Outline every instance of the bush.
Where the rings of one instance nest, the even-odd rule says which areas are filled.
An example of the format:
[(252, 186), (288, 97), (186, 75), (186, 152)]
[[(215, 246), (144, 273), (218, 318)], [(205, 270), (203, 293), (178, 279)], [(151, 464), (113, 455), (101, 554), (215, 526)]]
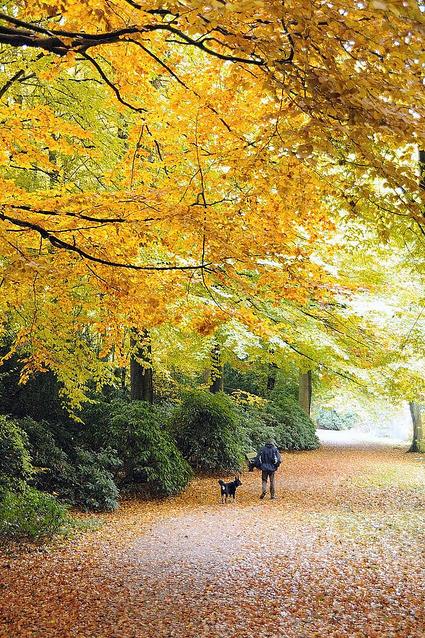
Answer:
[(226, 392), (231, 392), (235, 390), (241, 390), (257, 396), (264, 396), (266, 393), (267, 377), (267, 366), (256, 364), (248, 365), (246, 370), (239, 370), (226, 363), (223, 370), (223, 381)]
[(275, 400), (269, 403), (267, 407), (267, 412), (276, 420), (275, 433), (275, 439), (279, 449), (292, 450), (309, 450), (319, 448), (319, 440), (316, 434), (314, 424), (295, 400), (291, 397), (282, 395), (278, 395)]
[(25, 433), (20, 429), (16, 423), (4, 416), (0, 416), (0, 492), (7, 489), (18, 490), (22, 489), (30, 478), (33, 472), (30, 455), (27, 448), (28, 442)]
[(304, 412), (297, 402), (291, 396), (287, 396), (280, 393), (274, 393), (275, 400), (267, 403), (264, 408), (255, 406), (242, 406), (242, 423), (251, 447), (257, 450), (263, 446), (268, 439), (274, 439), (281, 450), (308, 450), (317, 448), (319, 443), (313, 422)]
[(346, 430), (352, 428), (355, 424), (357, 419), (354, 413), (339, 414), (336, 410), (332, 409), (320, 408), (316, 417), (317, 427), (328, 430)]
[(30, 453), (34, 467), (34, 474), (31, 481), (34, 486), (42, 490), (61, 493), (67, 482), (67, 477), (72, 471), (66, 452), (60, 447), (54, 435), (51, 430), (53, 426), (45, 421), (36, 421), (29, 417), (17, 420), (18, 425), (26, 434), (28, 441)]
[(295, 401), (298, 406), (299, 384), (299, 371), (293, 367), (291, 369), (284, 372), (280, 370), (277, 371), (276, 382), (274, 388), (268, 395), (271, 400), (279, 402), (280, 398), (284, 401), (287, 399)]
[(183, 455), (195, 470), (206, 472), (227, 472), (239, 470), (243, 461), (244, 447), (243, 432), (237, 410), (229, 397), (221, 393), (213, 394), (201, 391), (194, 391), (186, 395), (181, 405), (177, 408), (172, 416), (172, 430), (176, 438), (177, 444)]
[(114, 450), (106, 449), (94, 452), (81, 448), (75, 448), (73, 455), (73, 462), (68, 467), (61, 493), (61, 497), (69, 503), (77, 506), (86, 511), (112, 511), (118, 507), (119, 490), (114, 481), (114, 471), (122, 465)]
[(0, 375), (0, 413), (9, 414), (14, 418), (29, 416), (37, 420), (45, 418), (56, 421), (65, 421), (69, 419), (60, 397), (60, 385), (53, 373), (49, 371), (34, 374), (23, 384), (19, 383), (25, 361), (16, 353), (10, 356), (10, 348), (13, 338), (9, 338), (8, 343), (0, 344), (0, 357), (6, 355), (6, 359), (2, 363)]
[(257, 450), (263, 446), (267, 440), (272, 439), (276, 440), (277, 437), (276, 430), (279, 424), (273, 415), (266, 412), (264, 408), (260, 408), (252, 406), (242, 406), (241, 410), (242, 426), (244, 430), (248, 448)]
[(13, 538), (20, 537), (27, 537), (33, 539), (55, 535), (70, 521), (65, 507), (57, 502), (52, 496), (43, 493), (33, 488), (27, 488), (20, 493), (6, 492), (0, 502), (0, 536)]
[(140, 401), (133, 402), (115, 401), (111, 403), (100, 402), (87, 407), (84, 417), (85, 423), (84, 439), (95, 448), (108, 442), (114, 448), (122, 462), (122, 468), (117, 478), (121, 486), (128, 491), (141, 491), (156, 496), (171, 495), (182, 491), (190, 480), (192, 473), (190, 468), (180, 453), (165, 426), (167, 416), (162, 408)]
[[(60, 499), (77, 506), (84, 510), (111, 511), (117, 507), (119, 492), (114, 482), (114, 471), (121, 465), (114, 450), (108, 449), (99, 449), (97, 453), (92, 452), (77, 445), (79, 436), (73, 437), (71, 427), (65, 435), (60, 426), (48, 423), (44, 421), (39, 422), (29, 418), (19, 420), (19, 424), (28, 436), (30, 451), (35, 467), (35, 471), (32, 482), (39, 489), (56, 493)], [(67, 453), (58, 444), (58, 435), (62, 445), (67, 443)]]

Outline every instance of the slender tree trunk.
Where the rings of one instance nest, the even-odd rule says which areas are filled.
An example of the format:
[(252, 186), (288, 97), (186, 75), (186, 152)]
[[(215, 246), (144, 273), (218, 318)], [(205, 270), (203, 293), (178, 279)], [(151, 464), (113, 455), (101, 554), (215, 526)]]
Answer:
[(409, 452), (424, 453), (425, 451), (425, 427), (423, 411), (421, 404), (410, 402), (409, 404), (410, 410), (413, 426), (413, 432), (412, 443)]
[(309, 417), (311, 413), (312, 391), (312, 375), (311, 371), (304, 373), (300, 373), (299, 380), (299, 404)]
[[(424, 411), (424, 405), (414, 402), (409, 403), (413, 426), (413, 434), (412, 443), (409, 452), (418, 452), (422, 453), (425, 452), (425, 434)], [(421, 149), (419, 151), (419, 161), (420, 175), (419, 182), (421, 189), (425, 190), (425, 150)]]
[(153, 403), (153, 382), (152, 359), (152, 353), (150, 336), (148, 330), (144, 329), (141, 334), (134, 331), (130, 339), (130, 343), (132, 352), (130, 362), (130, 392), (131, 400), (135, 401), (139, 400)]
[(419, 157), (420, 177), (420, 187), (425, 190), (425, 150), (421, 149), (420, 151), (419, 149)]
[[(57, 187), (59, 182), (59, 171), (55, 169), (49, 172), (49, 177), (50, 187), (53, 188)], [(48, 151), (49, 161), (52, 163), (56, 165), (57, 161), (57, 152), (55, 151), (50, 150)], [(54, 139), (57, 140), (59, 139), (59, 136), (55, 135), (54, 134)]]
[(223, 383), (223, 365), (221, 359), (221, 351), (220, 346), (217, 342), (213, 347), (211, 351), (211, 365), (210, 386), (209, 391), (214, 394), (223, 391), (224, 388)]
[(267, 384), (267, 392), (271, 392), (275, 388), (277, 371), (278, 368), (276, 364), (272, 362), (271, 361), (268, 365)]
[(126, 382), (127, 372), (126, 367), (122, 367), (121, 369), (120, 367), (120, 373), (121, 389), (124, 390), (126, 389)]

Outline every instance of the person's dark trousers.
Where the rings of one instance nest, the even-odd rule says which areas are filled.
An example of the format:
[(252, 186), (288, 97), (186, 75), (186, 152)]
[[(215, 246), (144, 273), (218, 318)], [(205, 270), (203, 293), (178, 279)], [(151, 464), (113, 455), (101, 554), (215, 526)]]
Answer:
[(262, 496), (263, 498), (266, 494), (267, 490), (267, 480), (270, 479), (270, 493), (272, 498), (276, 497), (275, 496), (275, 471), (272, 471), (262, 470)]

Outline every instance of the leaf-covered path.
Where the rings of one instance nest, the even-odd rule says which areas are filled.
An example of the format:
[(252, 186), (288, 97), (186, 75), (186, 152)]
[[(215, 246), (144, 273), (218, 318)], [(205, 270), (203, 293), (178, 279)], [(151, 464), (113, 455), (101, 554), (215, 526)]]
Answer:
[(315, 452), (285, 455), (279, 477), (279, 499), (259, 501), (259, 473), (244, 473), (236, 504), (220, 505), (217, 480), (198, 479), (182, 497), (153, 503), (128, 503), (113, 515), (105, 515), (103, 527), (78, 539), (21, 554), (8, 550), (1, 558), (0, 609), (0, 638), (13, 638), (231, 638), (419, 638), (425, 636), (424, 507), (425, 463), (417, 456), (393, 447), (326, 446)]

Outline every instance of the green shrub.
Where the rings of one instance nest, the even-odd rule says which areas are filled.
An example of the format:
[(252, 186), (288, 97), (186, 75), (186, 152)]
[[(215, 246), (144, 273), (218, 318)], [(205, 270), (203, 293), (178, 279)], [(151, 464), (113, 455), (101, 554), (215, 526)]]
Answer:
[(8, 489), (17, 490), (22, 489), (30, 478), (33, 472), (30, 455), (27, 448), (28, 442), (25, 433), (18, 426), (15, 422), (9, 419), (4, 416), (0, 416), (0, 492)]
[(357, 418), (354, 413), (339, 414), (336, 410), (332, 409), (320, 408), (316, 417), (317, 427), (329, 430), (346, 430), (351, 428), (355, 425)]
[(178, 493), (185, 488), (191, 477), (191, 471), (163, 424), (163, 415), (161, 411), (145, 402), (140, 401), (127, 404), (118, 405), (113, 412), (110, 423), (111, 427), (111, 432), (118, 446), (125, 473), (124, 482), (132, 489), (142, 485), (153, 495), (169, 495)]
[[(73, 428), (66, 434), (62, 430), (61, 426), (43, 421), (37, 422), (30, 418), (19, 420), (19, 425), (24, 429), (28, 437), (30, 450), (35, 467), (35, 471), (32, 482), (37, 488), (55, 493), (60, 499), (77, 506), (84, 510), (111, 511), (118, 506), (119, 491), (114, 482), (114, 473), (121, 464), (114, 450), (107, 448), (93, 452), (78, 446), (80, 436), (72, 436)], [(62, 444), (67, 444), (67, 453), (58, 444), (58, 437)]]
[(106, 448), (96, 452), (81, 448), (75, 448), (73, 455), (73, 462), (68, 467), (61, 493), (61, 497), (71, 504), (75, 505), (86, 511), (112, 511), (118, 507), (119, 490), (114, 481), (114, 472), (122, 465), (114, 450)]
[[(223, 373), (224, 375), (224, 387), (227, 392), (231, 393), (238, 389), (261, 397), (269, 397), (271, 393), (277, 392), (295, 398), (298, 396), (298, 371), (294, 368), (288, 369), (284, 371), (275, 366), (255, 361), (251, 363), (245, 363), (243, 370), (233, 368), (230, 364), (225, 364)], [(272, 390), (268, 389), (272, 386)]]
[(30, 453), (35, 471), (31, 482), (36, 487), (41, 490), (61, 493), (67, 482), (67, 477), (72, 472), (67, 453), (59, 446), (56, 438), (51, 430), (55, 426), (45, 421), (36, 421), (29, 417), (17, 420), (18, 425), (26, 434), (28, 440)]
[(9, 336), (6, 343), (0, 343), (0, 356), (8, 355), (1, 366), (0, 379), (0, 413), (9, 414), (14, 418), (29, 416), (37, 420), (46, 419), (57, 421), (63, 421), (70, 420), (63, 405), (59, 394), (60, 390), (60, 385), (53, 373), (49, 371), (34, 374), (23, 384), (19, 383), (25, 360), (16, 353), (10, 356), (10, 348), (15, 336)]
[(259, 364), (248, 364), (246, 370), (239, 370), (226, 363), (223, 370), (223, 381), (225, 390), (230, 393), (235, 390), (241, 390), (259, 396), (265, 396), (266, 392), (267, 378), (267, 366)]
[(85, 423), (84, 440), (95, 448), (109, 443), (116, 451), (122, 462), (122, 467), (117, 477), (120, 485), (127, 491), (138, 491), (157, 496), (176, 494), (185, 488), (192, 475), (191, 469), (182, 456), (165, 426), (167, 415), (162, 408), (140, 401), (131, 402), (115, 401), (111, 403), (100, 402), (87, 407), (84, 417)]
[(247, 442), (247, 448), (257, 450), (263, 446), (268, 439), (277, 439), (276, 429), (279, 424), (273, 415), (266, 412), (265, 408), (253, 406), (241, 406), (241, 410), (242, 426), (245, 433), (245, 438)]
[(297, 402), (290, 396), (286, 396), (279, 393), (274, 395), (277, 400), (268, 402), (265, 407), (249, 406), (241, 406), (243, 426), (251, 448), (258, 450), (269, 439), (274, 439), (281, 450), (305, 450), (316, 449), (319, 445), (319, 441), (316, 435), (314, 424), (304, 412)]
[(66, 508), (57, 502), (56, 499), (33, 488), (27, 488), (20, 493), (6, 492), (0, 502), (0, 536), (13, 538), (20, 537), (27, 537), (33, 539), (54, 535), (63, 529), (69, 520)]
[(267, 407), (267, 411), (275, 420), (277, 424), (275, 427), (275, 439), (279, 449), (292, 450), (309, 450), (319, 448), (319, 440), (316, 434), (314, 424), (299, 405), (292, 397), (281, 395), (276, 397), (276, 400), (269, 403)]
[(237, 410), (230, 398), (222, 393), (214, 394), (201, 391), (193, 391), (186, 395), (181, 405), (175, 411), (172, 416), (172, 430), (176, 438), (177, 444), (183, 455), (195, 470), (206, 472), (227, 472), (239, 470), (241, 466), (245, 449), (243, 431), (240, 425), (240, 418)]
[(294, 367), (292, 367), (284, 372), (280, 370), (277, 371), (276, 382), (272, 391), (268, 394), (268, 398), (273, 401), (276, 401), (288, 399), (295, 401), (298, 406), (299, 382), (299, 371)]

